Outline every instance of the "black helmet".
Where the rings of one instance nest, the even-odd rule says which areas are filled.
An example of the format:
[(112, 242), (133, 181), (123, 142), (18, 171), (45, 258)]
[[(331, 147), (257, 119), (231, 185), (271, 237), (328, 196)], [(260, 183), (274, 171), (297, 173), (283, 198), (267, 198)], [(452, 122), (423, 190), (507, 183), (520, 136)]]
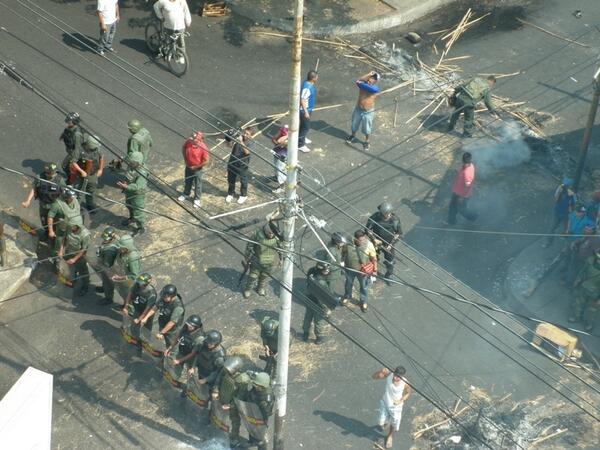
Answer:
[(384, 203), (380, 204), (378, 208), (381, 213), (383, 214), (387, 214), (393, 212), (393, 207), (390, 202), (382, 202)]
[(240, 134), (240, 130), (236, 128), (232, 128), (224, 132), (224, 138), (226, 142), (230, 142), (239, 138)]
[(160, 294), (161, 298), (167, 297), (171, 297), (177, 295), (178, 292), (176, 286), (172, 284), (166, 284), (162, 289)]
[(66, 199), (71, 198), (75, 198), (76, 196), (76, 194), (74, 190), (68, 188), (63, 191), (63, 198)]
[(273, 336), (276, 333), (278, 324), (276, 320), (272, 319), (269, 319), (262, 323), (262, 329), (265, 335), (269, 336)]
[(111, 226), (107, 226), (102, 233), (101, 237), (103, 241), (108, 242), (114, 239), (116, 235), (116, 229)]
[(222, 341), (222, 335), (219, 331), (215, 330), (210, 330), (206, 335), (204, 342), (207, 345), (219, 345)]
[(346, 245), (348, 241), (347, 240), (345, 236), (338, 232), (334, 232), (331, 237), (332, 241), (337, 245)]
[(76, 112), (68, 112), (65, 118), (65, 123), (71, 122), (76, 125), (78, 125), (80, 122), (80, 115)]
[(328, 271), (331, 269), (331, 265), (329, 263), (321, 261), (320, 261), (316, 263), (316, 268), (321, 271)]
[(144, 273), (139, 274), (136, 278), (135, 282), (139, 285), (142, 285), (144, 286), (149, 285), (152, 279), (152, 275), (148, 273), (144, 272)]
[(196, 329), (199, 329), (203, 327), (202, 321), (199, 315), (193, 314), (187, 318), (185, 324), (191, 326)]
[(227, 357), (224, 362), (223, 367), (230, 375), (233, 375), (240, 371), (244, 363), (241, 357), (237, 356), (230, 356), (232, 357)]

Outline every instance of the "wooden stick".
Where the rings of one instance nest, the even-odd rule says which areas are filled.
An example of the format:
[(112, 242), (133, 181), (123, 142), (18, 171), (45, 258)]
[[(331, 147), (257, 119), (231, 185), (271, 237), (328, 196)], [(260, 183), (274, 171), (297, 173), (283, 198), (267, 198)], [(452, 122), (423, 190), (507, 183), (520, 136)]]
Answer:
[(451, 61), (455, 61), (460, 60), (467, 59), (472, 57), (472, 55), (463, 55), (465, 56), (460, 56), (456, 57), (448, 58), (445, 59), (445, 62)]
[(483, 76), (487, 76), (494, 75), (496, 79), (507, 77), (514, 76), (518, 75), (522, 73), (521, 71), (516, 71), (518, 72), (515, 72), (507, 74), (497, 74), (483, 73), (477, 74)]
[[(428, 426), (418, 431), (413, 434), (413, 439), (417, 439), (421, 437), (424, 433), (428, 431), (443, 425), (451, 420), (451, 418), (448, 418), (444, 420), (435, 424)], [(462, 413), (470, 407), (471, 406), (465, 406), (459, 411), (455, 414), (454, 413), (453, 417), (456, 417)]]
[[(486, 14), (478, 18), (464, 24), (464, 26), (465, 28), (470, 26), (475, 23), (490, 15), (492, 13), (486, 13)], [(447, 37), (443, 37), (440, 39), (444, 40), (448, 38)]]
[(543, 28), (532, 23), (531, 23), (519, 18), (516, 18), (516, 20), (525, 25), (531, 26), (532, 27), (552, 36), (567, 42), (575, 44), (586, 48), (590, 48), (590, 46), (586, 44), (580, 43), (571, 39), (562, 36), (547, 30)]
[(445, 95), (442, 93), (440, 93), (430, 102), (424, 107), (420, 110), (414, 115), (405, 122), (407, 124), (411, 122), (413, 120), (423, 112), (427, 109), (434, 103), (438, 100), (440, 96)]
[(350, 58), (354, 58), (363, 60), (367, 58), (363, 56), (352, 55), (348, 54), (343, 54), (344, 57)]
[(395, 128), (397, 124), (398, 103), (398, 97), (395, 97), (394, 102), (395, 103), (394, 112), (393, 127)]
[(424, 125), (428, 119), (432, 116), (443, 103), (446, 99), (444, 96), (438, 104), (430, 113), (421, 123), (417, 129), (416, 128), (415, 133), (419, 131)]
[(412, 81), (414, 80), (410, 80), (401, 83), (397, 85), (380, 92), (379, 95), (385, 94), (391, 92), (392, 92), (400, 88), (408, 85), (414, 82)]
[(550, 439), (562, 434), (569, 430), (567, 429), (569, 428), (565, 428), (542, 438), (532, 442), (528, 449), (530, 449), (539, 444)]
[(448, 28), (446, 29), (445, 29), (433, 32), (428, 32), (427, 35), (435, 35), (445, 33), (451, 30), (452, 29)]

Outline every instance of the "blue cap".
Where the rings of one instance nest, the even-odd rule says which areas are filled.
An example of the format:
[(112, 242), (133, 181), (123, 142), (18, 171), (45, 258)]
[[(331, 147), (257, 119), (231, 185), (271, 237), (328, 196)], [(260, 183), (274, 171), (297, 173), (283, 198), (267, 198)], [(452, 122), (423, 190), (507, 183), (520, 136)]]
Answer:
[(573, 180), (571, 179), (572, 178), (564, 177), (562, 181), (562, 183), (563, 185), (568, 187), (572, 185), (573, 184)]

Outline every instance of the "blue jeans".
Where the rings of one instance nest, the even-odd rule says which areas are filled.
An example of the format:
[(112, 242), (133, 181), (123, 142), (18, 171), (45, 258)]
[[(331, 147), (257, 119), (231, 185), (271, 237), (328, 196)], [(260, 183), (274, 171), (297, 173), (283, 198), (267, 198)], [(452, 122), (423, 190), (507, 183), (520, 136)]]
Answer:
[(348, 299), (352, 298), (352, 291), (354, 280), (358, 278), (359, 286), (359, 300), (360, 304), (367, 303), (368, 297), (368, 286), (370, 278), (369, 276), (353, 271), (346, 270), (345, 292), (344, 297)]
[(105, 32), (101, 30), (100, 33), (100, 37), (99, 42), (98, 51), (109, 50), (111, 49), (116, 29), (117, 22), (112, 23), (114, 24), (107, 25), (107, 31)]

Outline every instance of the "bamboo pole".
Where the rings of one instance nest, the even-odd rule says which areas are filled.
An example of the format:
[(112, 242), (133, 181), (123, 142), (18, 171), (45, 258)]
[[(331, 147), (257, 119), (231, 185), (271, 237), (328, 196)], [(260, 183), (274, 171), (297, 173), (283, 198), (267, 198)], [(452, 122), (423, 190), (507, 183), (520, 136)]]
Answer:
[[(419, 438), (426, 432), (436, 428), (447, 423), (452, 419), (448, 418), (444, 420), (435, 424), (428, 426), (418, 431), (413, 434), (413, 439), (417, 439)], [(458, 416), (470, 407), (471, 406), (465, 406), (459, 411), (456, 414), (452, 414), (454, 418)]]
[(586, 44), (580, 43), (571, 39), (565, 37), (552, 32), (532, 23), (531, 23), (519, 18), (516, 18), (516, 20), (525, 25), (527, 25), (552, 36), (567, 42), (575, 44), (581, 46), (581, 47), (590, 48), (590, 46)]
[(539, 444), (553, 438), (558, 436), (568, 431), (568, 428), (566, 428), (558, 431), (542, 438), (532, 442), (528, 449), (530, 449)]
[[(334, 41), (327, 40), (303, 37), (302, 40), (304, 41), (311, 42), (320, 43), (337, 46), (343, 46), (345, 45)], [(278, 37), (287, 38), (291, 39), (293, 37), (290, 35), (281, 33), (277, 33), (260, 31), (250, 31), (255, 34), (264, 35)]]
[(439, 99), (440, 96), (445, 95), (442, 93), (440, 93), (430, 102), (424, 107), (420, 110), (414, 115), (405, 122), (407, 124), (411, 122), (413, 120), (423, 112), (427, 109), (435, 102)]
[(417, 129), (416, 128), (415, 133), (419, 131), (424, 125), (429, 118), (436, 112), (446, 99), (445, 97), (443, 98), (442, 98), (438, 104), (430, 113), (421, 123)]

